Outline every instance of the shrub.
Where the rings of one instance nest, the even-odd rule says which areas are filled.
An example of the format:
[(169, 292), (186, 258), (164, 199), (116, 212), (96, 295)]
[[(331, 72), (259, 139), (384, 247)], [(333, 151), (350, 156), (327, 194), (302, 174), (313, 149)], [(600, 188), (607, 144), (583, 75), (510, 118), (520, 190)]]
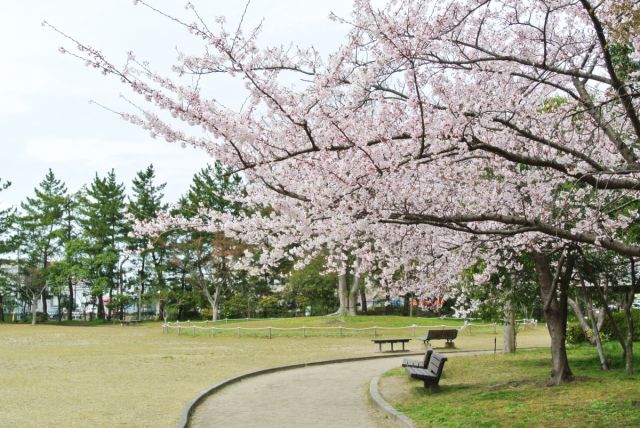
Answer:
[(566, 338), (566, 342), (570, 344), (576, 344), (588, 341), (585, 335), (584, 331), (578, 323), (570, 323), (567, 325)]
[[(605, 341), (604, 337), (616, 339), (615, 329), (614, 328), (609, 317), (605, 317), (603, 325), (601, 329), (602, 340)], [(627, 332), (626, 321), (624, 312), (616, 312), (612, 314), (615, 322), (626, 339)], [(632, 310), (632, 314), (634, 329), (634, 341), (640, 340), (640, 310)]]

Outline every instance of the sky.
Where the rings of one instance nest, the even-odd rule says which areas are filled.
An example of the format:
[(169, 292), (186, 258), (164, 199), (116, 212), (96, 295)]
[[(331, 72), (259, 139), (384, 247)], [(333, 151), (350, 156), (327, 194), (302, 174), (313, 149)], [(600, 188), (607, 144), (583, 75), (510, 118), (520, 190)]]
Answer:
[[(120, 95), (127, 90), (116, 78), (104, 76), (71, 57), (57, 52), (60, 46), (73, 47), (54, 31), (40, 24), (45, 20), (71, 36), (102, 51), (114, 62), (123, 64), (127, 51), (134, 51), (138, 58), (148, 60), (155, 70), (167, 74), (176, 57), (176, 47), (192, 53), (202, 52), (202, 44), (178, 25), (129, 0), (0, 0), (0, 38), (3, 42), (0, 75), (0, 179), (12, 181), (12, 187), (0, 193), (0, 208), (17, 205), (33, 192), (50, 167), (73, 193), (92, 180), (96, 173), (102, 176), (113, 168), (119, 180), (128, 187), (136, 172), (153, 163), (160, 182), (166, 182), (167, 202), (173, 202), (187, 189), (194, 173), (213, 160), (203, 152), (152, 139), (149, 134), (95, 104), (91, 100), (119, 111), (127, 111), (127, 105)], [(352, 3), (347, 0), (251, 0), (245, 21), (248, 28), (263, 20), (262, 45), (297, 44), (303, 46), (312, 46), (327, 55), (337, 48), (348, 28), (327, 19), (331, 12), (348, 18)], [(235, 28), (245, 7), (246, 0), (191, 0), (201, 16), (214, 26), (215, 16), (225, 16), (230, 28)], [(244, 98), (241, 91), (219, 78), (206, 85), (212, 96), (231, 106), (240, 105)], [(146, 0), (153, 6), (188, 22), (194, 21), (191, 12), (185, 9), (186, 0)]]

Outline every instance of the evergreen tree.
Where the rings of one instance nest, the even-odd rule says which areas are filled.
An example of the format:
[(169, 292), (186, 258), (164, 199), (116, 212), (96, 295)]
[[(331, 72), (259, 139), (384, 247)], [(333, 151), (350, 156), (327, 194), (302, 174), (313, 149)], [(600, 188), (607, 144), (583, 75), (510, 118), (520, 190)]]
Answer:
[[(165, 240), (162, 236), (151, 241), (148, 236), (138, 236), (131, 239), (131, 247), (138, 255), (138, 277), (139, 287), (137, 303), (138, 320), (141, 316), (142, 302), (150, 279), (154, 279), (153, 283), (160, 292), (165, 289), (165, 280), (164, 275), (167, 251)], [(156, 185), (155, 181), (156, 177), (153, 165), (149, 165), (145, 170), (138, 172), (132, 183), (132, 197), (130, 197), (127, 209), (130, 215), (137, 221), (144, 222), (154, 220), (161, 212), (166, 211), (167, 206), (163, 201), (164, 196), (163, 191), (167, 183)], [(162, 313), (162, 307), (159, 303), (158, 314)], [(151, 249), (149, 243), (153, 243), (153, 247)]]
[[(123, 184), (117, 182), (115, 173), (112, 169), (105, 178), (101, 178), (97, 174), (89, 187), (82, 196), (80, 200), (80, 222), (85, 237), (88, 241), (89, 270), (87, 279), (98, 305), (98, 318), (105, 319), (104, 293), (108, 293), (111, 302), (118, 284), (122, 289), (121, 272), (124, 263), (123, 252), (130, 226), (126, 219), (125, 188)], [(107, 318), (112, 319), (112, 305), (109, 305)]]
[[(42, 301), (44, 316), (47, 317), (47, 276), (50, 262), (59, 253), (61, 246), (62, 222), (67, 189), (64, 183), (56, 177), (50, 168), (44, 179), (34, 191), (34, 197), (29, 197), (21, 205), (22, 213), (19, 219), (22, 251), (27, 256), (25, 261), (30, 273), (38, 271), (38, 275), (30, 274), (30, 284), (40, 280), (44, 281), (42, 288)], [(37, 290), (39, 286), (32, 288)]]
[[(8, 262), (2, 256), (10, 252), (11, 252), (13, 245), (11, 231), (14, 219), (14, 208), (6, 208), (4, 209), (0, 209), (0, 322), (4, 322), (4, 318), (6, 299), (9, 293), (8, 279), (5, 272), (1, 267), (4, 264)], [(9, 187), (12, 183), (0, 180), (0, 192)]]
[(50, 267), (50, 280), (54, 293), (58, 296), (59, 308), (59, 317), (61, 317), (60, 311), (63, 306), (61, 300), (64, 291), (66, 288), (66, 312), (67, 320), (72, 320), (75, 307), (75, 286), (88, 277), (88, 259), (87, 255), (90, 247), (89, 243), (81, 233), (78, 222), (79, 201), (77, 195), (68, 195), (65, 200), (61, 231), (61, 235), (63, 250), (61, 259), (54, 262)]
[[(231, 260), (241, 255), (244, 250), (242, 244), (226, 238), (223, 233), (213, 233), (188, 230), (177, 236), (174, 247), (177, 251), (177, 255), (174, 259), (174, 266), (181, 265), (183, 273), (182, 284), (186, 281), (195, 289), (200, 291), (210, 306), (212, 319), (217, 319), (221, 300), (228, 287), (238, 279), (229, 266)], [(231, 174), (231, 170), (217, 160), (213, 167), (209, 165), (194, 175), (193, 181), (187, 193), (180, 199), (178, 213), (186, 218), (196, 218), (206, 221), (199, 213), (200, 208), (237, 214), (242, 210), (240, 204), (230, 200), (231, 196), (236, 195), (243, 191), (240, 176)]]

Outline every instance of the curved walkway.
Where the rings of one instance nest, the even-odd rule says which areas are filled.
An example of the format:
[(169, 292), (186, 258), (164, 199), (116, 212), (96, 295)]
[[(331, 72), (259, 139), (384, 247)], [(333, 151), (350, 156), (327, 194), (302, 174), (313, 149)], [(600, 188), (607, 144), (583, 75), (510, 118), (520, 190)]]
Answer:
[(190, 426), (199, 428), (220, 427), (234, 428), (239, 427), (281, 428), (290, 427), (329, 428), (338, 427), (361, 428), (389, 428), (395, 425), (369, 404), (367, 390), (371, 378), (399, 365), (406, 356), (401, 357), (314, 366), (272, 373), (248, 379), (227, 387), (208, 398), (196, 408)]
[[(369, 403), (367, 390), (371, 379), (393, 368), (400, 367), (405, 355), (396, 357), (313, 366), (275, 372), (247, 379), (231, 385), (205, 399), (195, 410), (189, 426), (195, 428), (242, 428), (246, 427), (271, 428), (307, 427), (312, 428), (390, 428), (397, 425)], [(456, 352), (444, 352), (450, 356), (467, 356), (493, 353), (493, 351), (460, 351)]]

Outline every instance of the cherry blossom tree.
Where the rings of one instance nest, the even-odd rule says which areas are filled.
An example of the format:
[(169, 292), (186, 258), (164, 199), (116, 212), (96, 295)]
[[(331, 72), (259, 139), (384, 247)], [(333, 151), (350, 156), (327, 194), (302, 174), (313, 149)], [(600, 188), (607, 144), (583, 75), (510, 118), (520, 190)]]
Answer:
[[(100, 51), (66, 36), (74, 49), (60, 48), (104, 73), (118, 77), (134, 92), (140, 110), (119, 112), (124, 119), (170, 142), (196, 146), (244, 175), (249, 184), (246, 199), (257, 206), (271, 207), (271, 214), (245, 219), (244, 224), (217, 214), (205, 227), (221, 227), (251, 241), (268, 240), (275, 259), (296, 242), (293, 252), (302, 257), (329, 247), (335, 269), (344, 273), (347, 254), (362, 272), (379, 266), (379, 277), (388, 281), (403, 267), (419, 273), (413, 283), (394, 282), (395, 290), (418, 284), (446, 289), (447, 281), (480, 254), (487, 260), (487, 273), (500, 261), (491, 252), (502, 247), (531, 252), (536, 265), (545, 315), (552, 340), (553, 384), (571, 379), (565, 348), (567, 292), (579, 246), (594, 246), (631, 258), (640, 256), (640, 245), (620, 235), (637, 220), (637, 202), (640, 179), (638, 157), (640, 118), (638, 110), (639, 5), (629, 0), (591, 3), (587, 0), (444, 0), (392, 0), (380, 9), (367, 0), (354, 0), (351, 17), (332, 17), (351, 28), (343, 45), (325, 58), (312, 48), (259, 47), (260, 28), (227, 27), (224, 17), (216, 19), (217, 29), (207, 25), (190, 4), (195, 22), (169, 18), (203, 41), (205, 48), (201, 55), (179, 53), (172, 77), (161, 75), (131, 52), (123, 67), (110, 62)], [(188, 78), (214, 78), (225, 75), (245, 84), (247, 100), (240, 111), (230, 110)], [(148, 2), (135, 2), (157, 12)]]

